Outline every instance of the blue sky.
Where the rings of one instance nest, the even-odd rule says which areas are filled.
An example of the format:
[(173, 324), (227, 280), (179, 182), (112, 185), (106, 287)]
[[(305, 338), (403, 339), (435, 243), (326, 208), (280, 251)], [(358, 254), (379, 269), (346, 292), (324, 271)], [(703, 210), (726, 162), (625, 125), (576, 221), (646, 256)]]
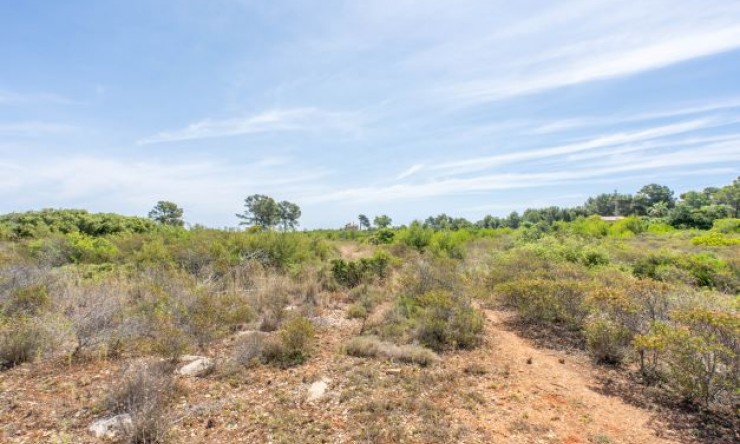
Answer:
[(397, 224), (443, 212), (476, 220), (487, 214), (504, 215), (513, 210), (549, 205), (572, 206), (599, 192), (635, 192), (643, 183), (658, 182), (680, 191), (730, 183), (740, 170), (740, 2), (731, 0), (547, 1), (461, 0), (290, 1), (226, 0), (74, 0), (70, 1), (0, 0), (0, 213), (57, 206), (143, 215), (159, 200), (173, 200), (185, 208), (187, 222), (233, 227), (245, 196), (259, 193), (297, 202), (303, 209), (302, 227), (339, 227), (359, 214), (389, 214)]

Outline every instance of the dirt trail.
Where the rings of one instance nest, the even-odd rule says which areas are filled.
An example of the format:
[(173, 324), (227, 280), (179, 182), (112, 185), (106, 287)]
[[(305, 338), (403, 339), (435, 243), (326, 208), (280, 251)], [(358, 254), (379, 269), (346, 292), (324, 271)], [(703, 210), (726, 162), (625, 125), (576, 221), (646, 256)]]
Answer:
[(487, 425), (496, 442), (528, 443), (545, 442), (614, 444), (618, 443), (643, 444), (676, 442), (658, 436), (661, 429), (651, 412), (624, 403), (621, 399), (604, 395), (594, 390), (600, 385), (596, 382), (593, 365), (584, 357), (574, 357), (561, 352), (536, 348), (507, 328), (506, 321), (511, 315), (505, 312), (486, 310), (488, 321), (488, 336), (494, 342), (489, 345), (496, 361), (503, 367), (506, 383), (496, 387), (484, 387), (498, 408), (488, 408), (478, 411), (479, 425)]

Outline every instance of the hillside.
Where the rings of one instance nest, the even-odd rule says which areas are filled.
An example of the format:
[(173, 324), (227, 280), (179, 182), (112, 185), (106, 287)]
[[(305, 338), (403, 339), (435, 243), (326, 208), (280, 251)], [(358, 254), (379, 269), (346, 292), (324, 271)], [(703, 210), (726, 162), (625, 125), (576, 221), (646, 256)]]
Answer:
[(148, 232), (116, 231), (98, 236), (45, 229), (44, 234), (0, 242), (1, 299), (0, 336), (0, 420), (3, 443), (47, 442), (314, 442), (731, 443), (736, 437), (737, 348), (740, 325), (736, 302), (740, 281), (737, 219), (718, 219), (711, 230), (674, 229), (658, 221), (634, 218), (609, 222), (593, 217), (555, 223), (545, 232), (540, 227), (435, 229), (418, 226), (367, 231), (286, 233), (267, 231), (237, 232), (162, 227)]

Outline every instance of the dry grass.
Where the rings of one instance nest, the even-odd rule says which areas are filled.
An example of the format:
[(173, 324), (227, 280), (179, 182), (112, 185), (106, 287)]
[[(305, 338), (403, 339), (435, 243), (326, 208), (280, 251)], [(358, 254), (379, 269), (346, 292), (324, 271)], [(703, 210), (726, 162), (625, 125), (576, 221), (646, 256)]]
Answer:
[(439, 356), (431, 350), (420, 346), (412, 345), (404, 345), (400, 346), (390, 343), (382, 341), (374, 337), (355, 337), (345, 344), (345, 350), (348, 355), (358, 357), (382, 358), (398, 362), (417, 364), (423, 366), (431, 365), (439, 361)]

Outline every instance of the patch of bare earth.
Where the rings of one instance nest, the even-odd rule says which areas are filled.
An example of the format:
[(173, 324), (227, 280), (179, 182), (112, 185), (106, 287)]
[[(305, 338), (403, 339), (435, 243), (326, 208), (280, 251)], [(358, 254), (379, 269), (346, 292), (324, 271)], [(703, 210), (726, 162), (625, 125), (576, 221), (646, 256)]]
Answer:
[[(537, 348), (506, 327), (507, 313), (487, 310), (486, 343), (476, 350), (445, 354), (441, 363), (428, 368), (373, 359), (352, 358), (341, 352), (342, 345), (360, 331), (360, 322), (344, 319), (344, 304), (323, 311), (316, 352), (304, 366), (283, 370), (268, 366), (230, 368), (226, 363), (238, 339), (226, 339), (207, 353), (221, 363), (215, 372), (203, 378), (179, 378), (185, 390), (171, 407), (172, 431), (171, 442), (206, 443), (549, 443), (645, 444), (679, 442), (658, 434), (663, 427), (650, 411), (631, 405), (598, 389), (597, 371), (586, 358)], [(55, 442), (98, 443), (86, 430), (92, 421), (104, 415), (98, 407), (108, 388), (115, 383), (120, 361), (99, 361), (83, 363), (48, 362), (26, 365), (0, 373), (0, 442), (17, 443)], [(313, 382), (325, 381), (327, 391), (316, 399), (308, 400)]]

